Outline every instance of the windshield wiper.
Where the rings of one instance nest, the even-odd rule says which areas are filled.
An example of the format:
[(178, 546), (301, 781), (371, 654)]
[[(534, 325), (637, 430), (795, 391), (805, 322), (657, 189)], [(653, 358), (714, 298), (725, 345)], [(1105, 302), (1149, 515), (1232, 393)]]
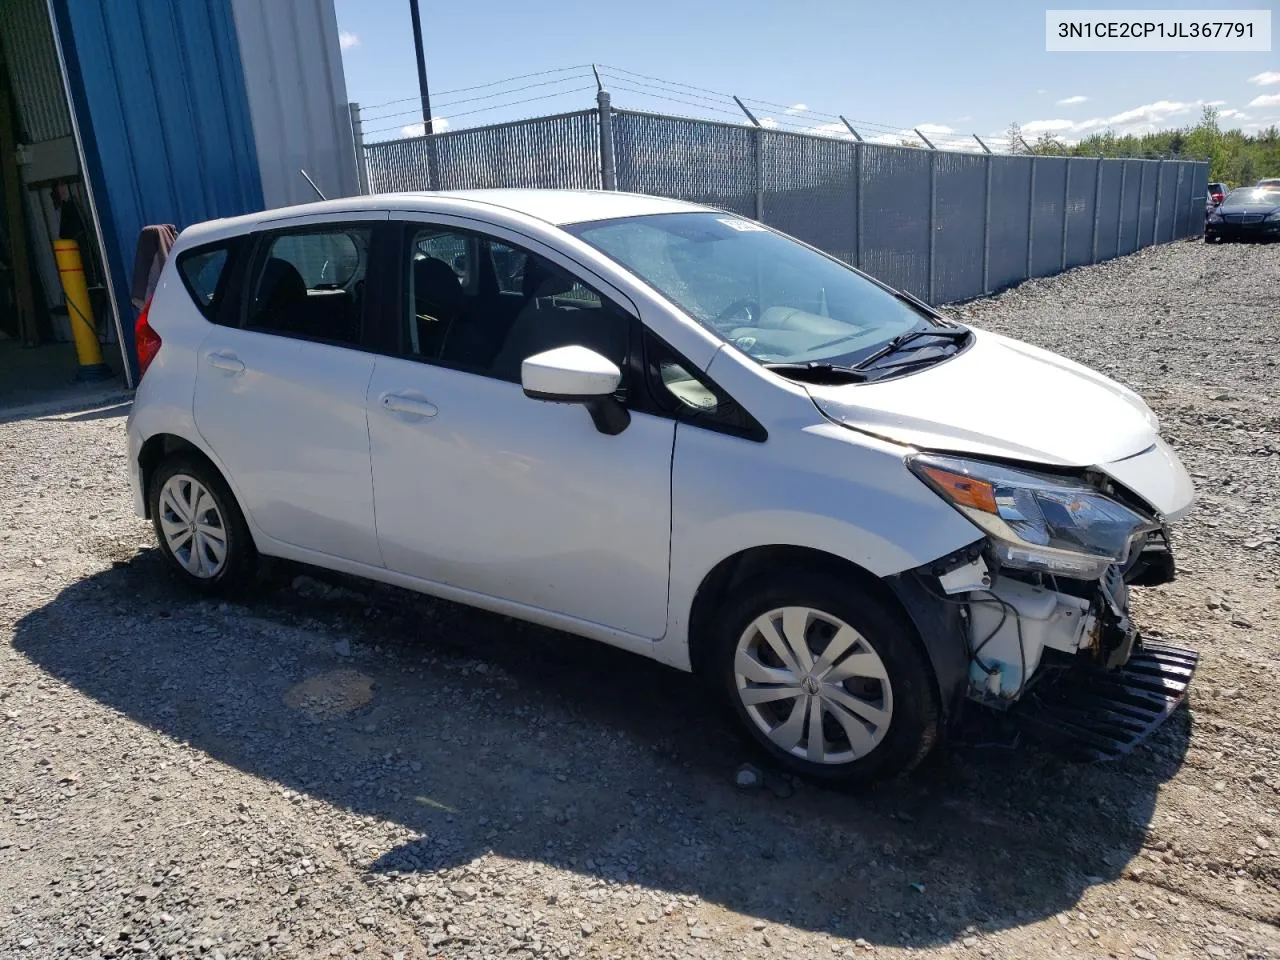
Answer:
[(797, 381), (820, 383), (834, 383), (864, 382), (869, 376), (858, 368), (835, 365), (822, 361), (807, 361), (805, 362), (771, 362), (763, 364), (764, 368)]
[(917, 328), (897, 336), (867, 357), (855, 364), (853, 368), (860, 371), (864, 370), (884, 357), (900, 349), (914, 340), (925, 338), (941, 338), (959, 342), (968, 337), (970, 330), (962, 326), (949, 327)]

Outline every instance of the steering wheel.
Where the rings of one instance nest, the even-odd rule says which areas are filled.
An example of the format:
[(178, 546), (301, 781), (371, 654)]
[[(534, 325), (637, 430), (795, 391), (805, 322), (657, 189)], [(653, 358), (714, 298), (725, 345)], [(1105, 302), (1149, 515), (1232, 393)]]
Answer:
[(713, 321), (713, 326), (720, 327), (728, 325), (738, 326), (744, 320), (750, 325), (759, 318), (761, 311), (759, 304), (756, 300), (745, 298), (740, 298), (727, 306)]

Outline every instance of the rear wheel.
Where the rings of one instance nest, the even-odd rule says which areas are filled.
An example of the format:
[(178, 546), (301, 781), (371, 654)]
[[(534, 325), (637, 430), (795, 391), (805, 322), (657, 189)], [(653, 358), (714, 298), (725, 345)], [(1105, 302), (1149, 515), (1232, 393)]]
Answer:
[(714, 678), (741, 730), (775, 762), (793, 772), (818, 780), (856, 782), (893, 776), (916, 766), (928, 753), (937, 738), (939, 707), (933, 676), (911, 627), (879, 597), (855, 584), (828, 575), (801, 573), (784, 577), (766, 576), (741, 585), (728, 599), (717, 622), (713, 663)]
[(226, 593), (240, 587), (251, 577), (256, 563), (256, 553), (243, 516), (224, 480), (213, 467), (200, 458), (179, 454), (164, 461), (150, 478), (149, 501), (153, 523), (162, 551), (189, 585), (206, 593)]

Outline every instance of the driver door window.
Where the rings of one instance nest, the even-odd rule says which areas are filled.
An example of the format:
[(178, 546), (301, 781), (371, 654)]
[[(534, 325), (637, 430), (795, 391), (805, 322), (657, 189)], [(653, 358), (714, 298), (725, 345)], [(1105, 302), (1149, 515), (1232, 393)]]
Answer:
[(371, 230), (367, 227), (328, 228), (284, 233), (268, 237), (251, 281), (245, 328), (356, 347), (361, 342), (364, 293)]
[(612, 360), (625, 374), (630, 324), (629, 315), (547, 258), (479, 234), (439, 227), (426, 227), (413, 230), (408, 246), (408, 286), (401, 338), (402, 350), (407, 356), (518, 384), (524, 358), (568, 344), (584, 346)]

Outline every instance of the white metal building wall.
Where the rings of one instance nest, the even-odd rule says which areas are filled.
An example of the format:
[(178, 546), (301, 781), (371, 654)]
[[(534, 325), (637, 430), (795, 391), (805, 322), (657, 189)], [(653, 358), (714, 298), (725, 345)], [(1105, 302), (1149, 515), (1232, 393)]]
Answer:
[(356, 195), (359, 191), (336, 16), (332, 0), (231, 0), (259, 165), (265, 207), (272, 208), (316, 200), (316, 196), (298, 171), (303, 167), (327, 197)]

